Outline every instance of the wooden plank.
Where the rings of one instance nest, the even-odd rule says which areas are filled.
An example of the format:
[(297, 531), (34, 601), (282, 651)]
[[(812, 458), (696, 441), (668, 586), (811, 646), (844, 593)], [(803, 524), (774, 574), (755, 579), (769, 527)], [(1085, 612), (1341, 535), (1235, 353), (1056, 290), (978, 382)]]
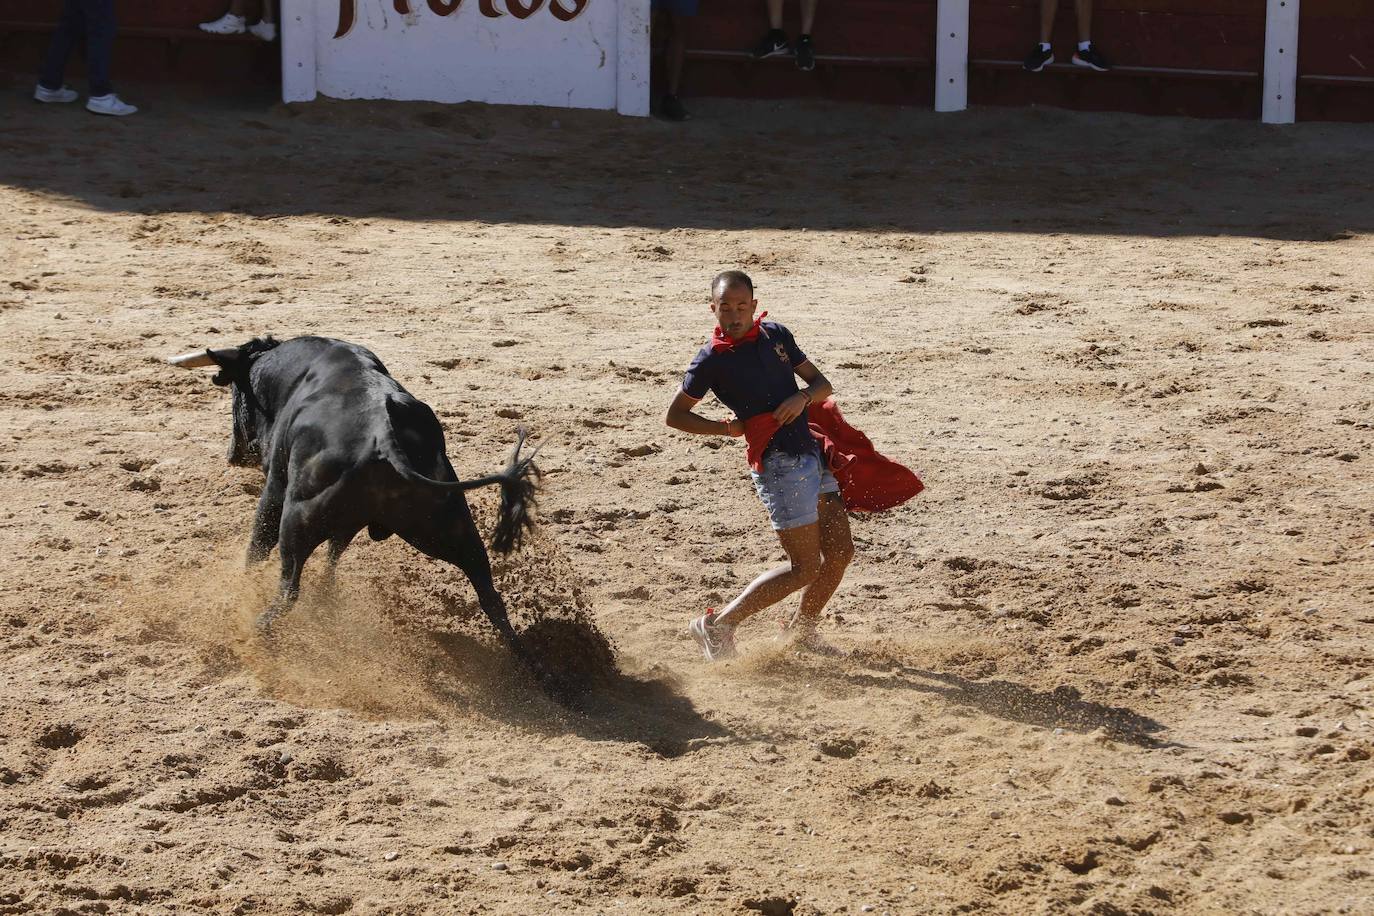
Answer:
[[(931, 67), (931, 61), (922, 57), (819, 54), (815, 57), (818, 65), (830, 65), (844, 67), (855, 67), (924, 69)], [(792, 58), (778, 57), (755, 60), (749, 52), (732, 50), (698, 49), (688, 49), (687, 58), (693, 60), (731, 62), (750, 66), (769, 67), (796, 67)]]
[(935, 110), (939, 112), (964, 111), (967, 107), (967, 86), (969, 39), (969, 0), (940, 0), (937, 8), (936, 39)]
[(1341, 86), (1348, 86), (1352, 87), (1365, 86), (1374, 87), (1374, 77), (1347, 76), (1316, 74), (1300, 74), (1297, 78), (1298, 84)]
[[(934, 50), (935, 0), (849, 0), (843, 3), (832, 0), (823, 0), (819, 6), (814, 32), (814, 41), (818, 53), (865, 56), (913, 56), (933, 60)], [(758, 43), (768, 26), (764, 4), (737, 0), (703, 0), (699, 15), (687, 23), (690, 46), (705, 49), (746, 51)], [(784, 28), (794, 39), (800, 28), (796, 4), (785, 3)]]
[(650, 114), (650, 90), (651, 50), (650, 35), (651, 13), (649, 0), (619, 0), (617, 32), (617, 110), (620, 115), (646, 117)]
[(296, 2), (284, 7), (281, 11), (281, 39), (282, 81), (281, 94), (283, 102), (302, 102), (313, 101), (317, 96), (317, 37), (316, 4)]
[[(1113, 62), (1122, 65), (1212, 69), (1259, 70), (1263, 59), (1263, 17), (1195, 16), (1144, 13), (1125, 16), (1103, 13), (1094, 17), (1094, 39)], [(989, 18), (975, 6), (970, 31), (970, 55), (982, 59), (1021, 59), (1033, 45), (1038, 31), (1037, 18), (1031, 14), (1019, 21), (997, 17)], [(1059, 17), (1053, 37), (1056, 59), (1068, 60), (1076, 43), (1076, 30), (1072, 17)]]
[[(1046, 71), (1067, 74), (1075, 74), (1085, 78), (1108, 79), (1119, 77), (1163, 77), (1179, 79), (1200, 79), (1230, 81), (1259, 81), (1261, 75), (1259, 71), (1223, 70), (1188, 68), (1117, 66), (1105, 74), (1072, 64), (1056, 63), (1045, 67)], [(976, 59), (969, 62), (970, 68), (984, 70), (1023, 71), (1022, 61)], [(1036, 75), (1027, 73), (1027, 79), (1033, 79)]]
[(1267, 0), (1264, 70), (1264, 90), (1261, 119), (1264, 123), (1287, 124), (1294, 122), (1296, 113), (1297, 48), (1299, 37), (1299, 0)]
[(1374, 77), (1374, 9), (1363, 19), (1341, 18), (1317, 11), (1312, 0), (1306, 0), (1300, 7), (1300, 38), (1298, 46), (1298, 71), (1299, 75), (1311, 73), (1356, 77)]

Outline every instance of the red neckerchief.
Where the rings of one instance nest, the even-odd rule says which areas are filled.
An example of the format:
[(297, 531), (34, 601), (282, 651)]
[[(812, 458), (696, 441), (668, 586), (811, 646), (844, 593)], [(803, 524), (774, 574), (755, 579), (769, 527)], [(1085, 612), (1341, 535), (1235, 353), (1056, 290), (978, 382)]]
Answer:
[(732, 351), (736, 345), (755, 341), (761, 334), (761, 323), (768, 313), (765, 311), (759, 315), (751, 328), (744, 336), (737, 340), (733, 340), (726, 335), (718, 324), (712, 332), (711, 347), (713, 352)]

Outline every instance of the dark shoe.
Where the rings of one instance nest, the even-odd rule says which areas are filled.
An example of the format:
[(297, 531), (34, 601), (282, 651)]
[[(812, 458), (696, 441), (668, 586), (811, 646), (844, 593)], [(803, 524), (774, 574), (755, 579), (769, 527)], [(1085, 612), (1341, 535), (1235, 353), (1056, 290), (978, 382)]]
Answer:
[(758, 61), (769, 57), (792, 54), (792, 49), (787, 40), (785, 33), (780, 30), (770, 30), (767, 36), (760, 41), (751, 52), (752, 57)]
[(1100, 53), (1094, 45), (1090, 45), (1088, 49), (1077, 51), (1072, 58), (1072, 63), (1078, 66), (1092, 69), (1101, 72), (1111, 71), (1111, 65)]
[(810, 35), (801, 35), (796, 43), (794, 52), (798, 69), (804, 71), (811, 71), (815, 69), (815, 54), (812, 40)]
[(692, 118), (678, 95), (670, 94), (664, 94), (660, 108), (660, 113), (662, 117), (668, 120), (680, 122)]
[(1038, 42), (1024, 60), (1023, 67), (1027, 72), (1039, 72), (1046, 66), (1054, 62), (1054, 57), (1052, 51), (1047, 49), (1043, 49)]

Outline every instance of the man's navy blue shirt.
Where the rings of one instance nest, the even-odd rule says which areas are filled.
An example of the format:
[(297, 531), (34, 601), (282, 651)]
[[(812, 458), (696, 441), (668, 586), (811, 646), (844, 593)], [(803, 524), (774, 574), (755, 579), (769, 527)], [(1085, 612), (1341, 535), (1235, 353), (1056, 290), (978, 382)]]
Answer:
[[(703, 346), (686, 371), (682, 387), (689, 396), (700, 400), (710, 391), (741, 420), (763, 413), (770, 413), (799, 390), (794, 370), (807, 360), (790, 332), (778, 323), (765, 321), (760, 324), (760, 334), (755, 341), (735, 344), (732, 350), (713, 351), (710, 342)], [(777, 448), (795, 456), (816, 452), (817, 446), (803, 414), (779, 429), (770, 442), (766, 454)]]

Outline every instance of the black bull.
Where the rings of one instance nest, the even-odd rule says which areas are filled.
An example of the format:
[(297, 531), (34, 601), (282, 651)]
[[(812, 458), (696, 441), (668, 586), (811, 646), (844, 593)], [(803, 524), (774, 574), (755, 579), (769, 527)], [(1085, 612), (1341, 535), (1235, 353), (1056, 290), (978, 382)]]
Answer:
[(300, 337), (280, 342), (268, 337), (233, 348), (199, 351), (170, 360), (175, 366), (218, 366), (214, 384), (231, 386), (233, 418), (229, 463), (262, 468), (266, 478), (253, 524), (247, 558), (250, 565), (264, 561), (274, 546), (281, 552), (281, 587), (277, 599), (257, 620), (264, 635), (298, 597), (303, 566), (315, 549), (327, 541), (330, 572), (352, 540), (364, 527), (376, 541), (395, 534), (430, 557), (458, 566), (474, 586), (481, 608), (516, 655), (550, 688), (543, 666), (527, 652), (511, 625), (502, 599), (494, 586), (488, 557), (464, 494), (468, 490), (496, 484), (501, 487), (501, 507), (491, 546), (502, 553), (512, 551), (531, 525), (537, 471), (530, 456), (519, 455), (525, 436), (523, 429), (502, 473), (460, 482), (447, 457), (443, 430), (433, 411), (392, 378), (376, 355), (359, 345), (320, 337)]

